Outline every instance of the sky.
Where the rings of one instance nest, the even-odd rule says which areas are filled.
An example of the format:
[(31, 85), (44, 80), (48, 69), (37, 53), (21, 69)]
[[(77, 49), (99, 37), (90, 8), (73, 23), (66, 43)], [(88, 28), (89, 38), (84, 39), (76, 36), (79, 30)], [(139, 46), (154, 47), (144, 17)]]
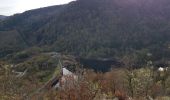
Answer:
[(0, 15), (5, 15), (7, 16), (12, 15), (16, 13), (21, 13), (27, 10), (38, 8), (50, 6), (55, 5), (65, 4), (70, 2), (74, 0), (0, 0)]

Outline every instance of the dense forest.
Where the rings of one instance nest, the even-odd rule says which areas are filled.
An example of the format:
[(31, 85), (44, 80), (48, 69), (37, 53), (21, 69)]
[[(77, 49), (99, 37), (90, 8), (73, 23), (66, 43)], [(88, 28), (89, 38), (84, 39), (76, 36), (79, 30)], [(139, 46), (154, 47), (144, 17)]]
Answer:
[(143, 62), (146, 58), (145, 55), (152, 55), (151, 59), (154, 61), (160, 61), (164, 59), (168, 60), (170, 56), (170, 52), (169, 48), (170, 44), (170, 29), (170, 13), (169, 15), (170, 7), (170, 0), (125, 0), (78, 0), (70, 3), (66, 5), (62, 5), (49, 7), (27, 11), (23, 13), (14, 15), (7, 18), (4, 21), (0, 22), (0, 56), (3, 57), (9, 54), (23, 50), (32, 47), (36, 46), (45, 49), (48, 51), (54, 51), (77, 56), (88, 58), (121, 58), (125, 55), (135, 55), (140, 60), (139, 63)]

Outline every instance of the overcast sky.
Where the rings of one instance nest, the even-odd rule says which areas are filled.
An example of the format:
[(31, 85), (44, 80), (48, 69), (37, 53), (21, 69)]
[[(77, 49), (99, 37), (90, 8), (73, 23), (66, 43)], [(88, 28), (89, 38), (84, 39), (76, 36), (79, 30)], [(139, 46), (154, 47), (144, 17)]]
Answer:
[(28, 10), (37, 8), (44, 7), (48, 6), (55, 5), (65, 4), (70, 2), (74, 0), (0, 0), (0, 15), (12, 15), (16, 13), (20, 13), (25, 11)]

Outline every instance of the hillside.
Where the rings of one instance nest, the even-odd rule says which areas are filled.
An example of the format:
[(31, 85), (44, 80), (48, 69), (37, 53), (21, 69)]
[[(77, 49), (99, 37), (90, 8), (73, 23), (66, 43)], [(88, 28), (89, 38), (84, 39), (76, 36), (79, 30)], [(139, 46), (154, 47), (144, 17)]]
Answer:
[(2, 20), (6, 18), (6, 16), (0, 15), (0, 20)]
[[(12, 37), (8, 37), (9, 42), (4, 42), (4, 39), (0, 40), (1, 48), (1, 55), (6, 55), (12, 52), (16, 52), (16, 49), (12, 49), (12, 47), (19, 47), (18, 51), (34, 46), (38, 46), (43, 48), (48, 46), (48, 50), (60, 52), (68, 54), (72, 54), (78, 56), (90, 58), (99, 58), (97, 57), (105, 58), (120, 57), (131, 54), (135, 54), (143, 61), (147, 60), (145, 58), (146, 54), (150, 53), (153, 55), (152, 60), (159, 60), (164, 59), (168, 60), (170, 56), (170, 52), (169, 48), (170, 42), (170, 13), (169, 15), (170, 7), (170, 1), (168, 0), (107, 0), (78, 0), (65, 5), (55, 6), (28, 11), (23, 13), (8, 17), (7, 19), (0, 23), (0, 34), (2, 37), (5, 31)], [(4, 48), (3, 44), (8, 45), (10, 48), (11, 52), (2, 49)], [(10, 33), (14, 30), (17, 34)], [(17, 44), (13, 41), (18, 41)], [(17, 38), (19, 34), (20, 39)]]
[[(53, 17), (57, 16), (63, 9), (64, 11), (64, 5), (61, 6), (55, 6), (44, 8), (27, 11), (21, 14), (17, 14), (13, 16), (11, 16), (7, 18), (2, 22), (0, 24), (0, 36), (2, 36), (0, 42), (2, 44), (0, 48), (1, 54), (2, 55), (6, 55), (12, 53), (12, 52), (16, 52), (16, 49), (14, 48), (10, 48), (11, 52), (9, 53), (8, 50), (4, 50), (3, 47), (6, 46), (11, 47), (16, 46), (20, 47), (17, 50), (19, 51), (25, 49), (23, 48), (28, 48), (34, 45), (32, 43), (34, 37), (30, 38), (28, 37), (32, 36), (32, 33), (37, 31), (39, 29), (44, 25), (48, 23), (49, 21), (49, 20), (53, 19)], [(22, 39), (17, 38), (15, 34), (9, 32), (14, 31), (18, 33), (21, 38)], [(15, 44), (15, 40), (19, 42), (20, 44), (15, 45), (11, 44), (14, 42)], [(5, 40), (9, 42), (5, 42), (4, 37), (9, 37), (7, 38), (9, 39)], [(16, 37), (11, 37), (14, 36)], [(23, 44), (25, 45), (22, 45)]]

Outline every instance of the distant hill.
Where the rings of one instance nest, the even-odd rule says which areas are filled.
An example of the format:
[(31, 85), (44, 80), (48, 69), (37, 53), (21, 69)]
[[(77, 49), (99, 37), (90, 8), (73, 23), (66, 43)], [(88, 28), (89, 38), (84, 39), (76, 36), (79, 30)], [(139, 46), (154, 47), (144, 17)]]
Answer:
[(0, 20), (2, 20), (6, 18), (6, 16), (0, 15)]
[[(33, 10), (27, 11), (21, 14), (17, 14), (13, 16), (10, 16), (4, 20), (4, 21), (0, 23), (0, 35), (2, 39), (1, 41), (0, 39), (0, 44), (2, 44), (0, 47), (0, 56), (4, 56), (13, 52), (20, 51), (18, 50), (23, 50), (24, 48), (28, 48), (34, 45), (32, 42), (34, 41), (34, 37), (30, 37), (31, 35), (33, 36), (33, 34), (31, 33), (35, 32), (41, 28), (56, 16), (63, 10), (64, 10), (64, 5), (60, 6), (55, 6), (44, 8)], [(14, 31), (21, 37), (20, 39), (14, 34), (9, 32)], [(14, 45), (15, 42), (20, 43), (22, 44), (20, 44)], [(7, 47), (11, 47), (9, 48), (4, 48), (4, 46)], [(13, 48), (13, 46), (16, 47), (17, 45), (17, 49), (15, 48)], [(8, 37), (8, 39), (4, 38), (2, 37)], [(4, 40), (5, 39), (7, 40)], [(25, 45), (22, 45), (23, 44)]]
[[(4, 40), (0, 40), (2, 44), (0, 50), (2, 55), (17, 51), (11, 48), (17, 46), (20, 50), (34, 46), (37, 46), (48, 49), (52, 51), (62, 52), (79, 56), (96, 58), (94, 57), (120, 57), (123, 55), (131, 53), (136, 53), (143, 59), (145, 59), (144, 55), (150, 53), (154, 55), (153, 60), (165, 59), (169, 59), (170, 55), (170, 49), (169, 51), (170, 41), (170, 1), (168, 0), (78, 0), (65, 5), (55, 6), (49, 7), (33, 10), (27, 11), (23, 13), (8, 17), (7, 19), (0, 23), (0, 35), (6, 37), (7, 37), (5, 33), (16, 35), (8, 32), (14, 31), (19, 35), (13, 36), (8, 35), (8, 42), (4, 42)], [(3, 43), (7, 47), (4, 49)], [(6, 52), (10, 50), (12, 52)], [(19, 39), (16, 37), (20, 37)]]
[(0, 19), (6, 18), (6, 16), (2, 15), (0, 15)]

